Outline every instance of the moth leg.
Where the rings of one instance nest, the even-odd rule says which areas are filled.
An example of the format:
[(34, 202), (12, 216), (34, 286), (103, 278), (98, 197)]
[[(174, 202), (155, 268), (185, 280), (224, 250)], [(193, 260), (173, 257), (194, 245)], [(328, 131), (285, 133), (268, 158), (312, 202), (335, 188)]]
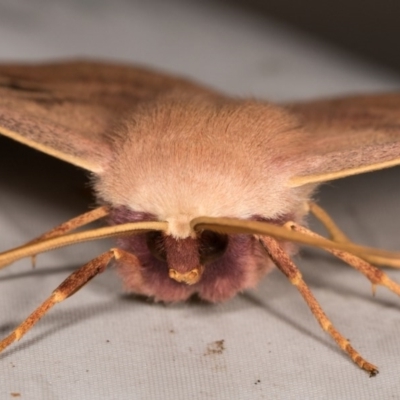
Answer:
[[(341, 250), (324, 248), (326, 250), (342, 260), (363, 274), (371, 282), (373, 294), (375, 294), (376, 285), (381, 285), (387, 288), (394, 293), (400, 296), (400, 285), (389, 278), (384, 272), (360, 258), (350, 253)], [(291, 229), (308, 235), (312, 237), (321, 238), (321, 236), (293, 222), (288, 222), (286, 225)]]
[(345, 235), (335, 223), (326, 211), (314, 202), (309, 202), (308, 205), (309, 211), (322, 223), (329, 233), (332, 240), (339, 242), (351, 242), (349, 238)]
[(49, 231), (30, 241), (27, 243), (33, 243), (37, 242), (54, 237), (60, 236), (66, 233), (95, 221), (108, 215), (109, 213), (109, 206), (101, 206), (82, 214), (77, 216), (55, 227)]
[(341, 349), (348, 354), (355, 363), (361, 368), (368, 372), (372, 376), (376, 375), (378, 371), (377, 367), (365, 360), (336, 329), (326, 315), (309, 288), (304, 281), (300, 272), (276, 240), (271, 237), (265, 236), (258, 236), (258, 238), (274, 263), (298, 290), (308, 305), (311, 311), (324, 331), (326, 331), (336, 342)]
[[(51, 238), (60, 236), (66, 233), (88, 224), (104, 217), (109, 214), (109, 206), (101, 206), (82, 214), (77, 216), (55, 227), (49, 231), (30, 241), (26, 244), (31, 244), (35, 243)], [(31, 256), (32, 266), (35, 267), (36, 255)], [(1, 268), (5, 266), (0, 266)]]
[[(333, 221), (327, 213), (319, 206), (316, 203), (310, 202), (308, 204), (310, 212), (323, 224), (328, 231), (330, 235), (331, 239), (337, 242), (348, 243), (352, 244), (353, 243), (340, 229)], [(367, 261), (372, 264), (377, 262), (376, 258), (371, 257), (368, 255), (362, 255), (361, 258)], [(379, 264), (385, 264), (385, 266), (393, 268), (399, 268), (399, 266), (386, 264), (383, 262), (379, 262)]]
[[(61, 236), (66, 233), (97, 220), (106, 216), (109, 214), (109, 208), (106, 206), (102, 206), (95, 209), (80, 215), (69, 220), (57, 226), (49, 231), (34, 239), (26, 243), (25, 245), (29, 245), (40, 242), (44, 240), (52, 238)], [(14, 261), (10, 261), (3, 264), (0, 261), (0, 269), (1, 269), (11, 264)], [(35, 261), (36, 257), (34, 254), (31, 258), (33, 267), (35, 265)]]
[(0, 342), (0, 352), (16, 341), (20, 340), (54, 305), (61, 302), (71, 296), (75, 293), (99, 273), (103, 272), (109, 263), (115, 256), (116, 249), (111, 249), (92, 260), (67, 277), (52, 293), (36, 310), (31, 313), (27, 319), (23, 322), (8, 336), (1, 341)]

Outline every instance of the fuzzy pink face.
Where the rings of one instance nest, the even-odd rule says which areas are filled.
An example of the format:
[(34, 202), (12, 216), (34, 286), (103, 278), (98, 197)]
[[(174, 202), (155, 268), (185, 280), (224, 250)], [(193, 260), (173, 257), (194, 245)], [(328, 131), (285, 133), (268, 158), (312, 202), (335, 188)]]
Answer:
[[(202, 299), (212, 302), (217, 302), (227, 300), (245, 289), (254, 287), (266, 273), (274, 266), (254, 236), (241, 234), (235, 235), (222, 235), (209, 231), (205, 231), (196, 238), (177, 239), (160, 232), (152, 232), (119, 238), (117, 243), (120, 248), (136, 256), (140, 265), (134, 266), (121, 262), (117, 263), (117, 268), (127, 290), (151, 297), (158, 301), (172, 302), (183, 301), (196, 294)], [(131, 211), (125, 207), (116, 207), (110, 214), (110, 224), (157, 220), (154, 216), (144, 213)], [(204, 269), (202, 275), (197, 283), (190, 285), (173, 279), (168, 275), (171, 268), (182, 274), (200, 266)], [(281, 224), (286, 221), (280, 220), (275, 222)]]

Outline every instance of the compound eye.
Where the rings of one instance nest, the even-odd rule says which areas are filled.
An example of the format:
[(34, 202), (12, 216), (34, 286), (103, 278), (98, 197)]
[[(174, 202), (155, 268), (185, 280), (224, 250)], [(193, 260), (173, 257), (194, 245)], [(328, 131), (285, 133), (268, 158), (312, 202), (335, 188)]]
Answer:
[(146, 233), (146, 240), (147, 246), (150, 252), (154, 257), (160, 261), (166, 262), (166, 252), (163, 234), (161, 232), (157, 231), (153, 231)]
[(211, 231), (206, 230), (201, 233), (199, 240), (199, 246), (200, 264), (203, 265), (211, 262), (223, 256), (228, 246), (229, 239), (227, 235), (218, 233)]

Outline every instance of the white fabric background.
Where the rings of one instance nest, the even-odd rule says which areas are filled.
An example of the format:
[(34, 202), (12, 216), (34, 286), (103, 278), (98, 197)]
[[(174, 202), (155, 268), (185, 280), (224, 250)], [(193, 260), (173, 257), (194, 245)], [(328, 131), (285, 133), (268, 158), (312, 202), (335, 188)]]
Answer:
[[(249, 291), (224, 304), (212, 305), (192, 302), (173, 306), (157, 304), (123, 294), (118, 280), (111, 269), (99, 276), (73, 297), (55, 308), (20, 342), (7, 349), (0, 357), (0, 399), (6, 399), (18, 392), (23, 399), (331, 399), (400, 399), (399, 298), (380, 287), (373, 299), (368, 281), (353, 270), (319, 251), (305, 249), (297, 259), (306, 279), (327, 313), (342, 332), (366, 358), (380, 367), (380, 374), (373, 379), (357, 368), (320, 329), (297, 292), (278, 271), (274, 271), (256, 290)], [(258, 96), (275, 100), (290, 100), (335, 94), (397, 89), (400, 85), (399, 77), (360, 61), (289, 29), (239, 9), (206, 2), (175, 0), (98, 1), (0, 0), (0, 61), (27, 60), (82, 56), (139, 62), (188, 76), (233, 94)], [(73, 167), (25, 148), (2, 138), (0, 144), (0, 249), (11, 248), (86, 210), (91, 200), (85, 190), (85, 174)], [(355, 241), (384, 248), (400, 250), (398, 168), (333, 182), (323, 187), (316, 196)], [(29, 260), (23, 260), (0, 272), (0, 334), (4, 336), (19, 323), (73, 270), (109, 245), (103, 242), (82, 245), (39, 256), (36, 269), (32, 269)], [(220, 354), (206, 354), (210, 343), (224, 339), (225, 350)], [(400, 272), (389, 271), (390, 275), (400, 282)]]

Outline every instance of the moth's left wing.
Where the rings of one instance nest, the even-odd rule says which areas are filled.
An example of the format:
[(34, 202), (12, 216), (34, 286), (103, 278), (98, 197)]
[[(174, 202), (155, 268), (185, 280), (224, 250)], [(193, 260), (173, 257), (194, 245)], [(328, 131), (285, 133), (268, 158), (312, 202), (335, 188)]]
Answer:
[(304, 129), (308, 132), (307, 143), (301, 156), (301, 172), (290, 180), (290, 186), (294, 187), (312, 183), (322, 182), (389, 167), (400, 164), (400, 94), (395, 92), (390, 94), (364, 95), (333, 99), (290, 104), (284, 108), (298, 116)]

